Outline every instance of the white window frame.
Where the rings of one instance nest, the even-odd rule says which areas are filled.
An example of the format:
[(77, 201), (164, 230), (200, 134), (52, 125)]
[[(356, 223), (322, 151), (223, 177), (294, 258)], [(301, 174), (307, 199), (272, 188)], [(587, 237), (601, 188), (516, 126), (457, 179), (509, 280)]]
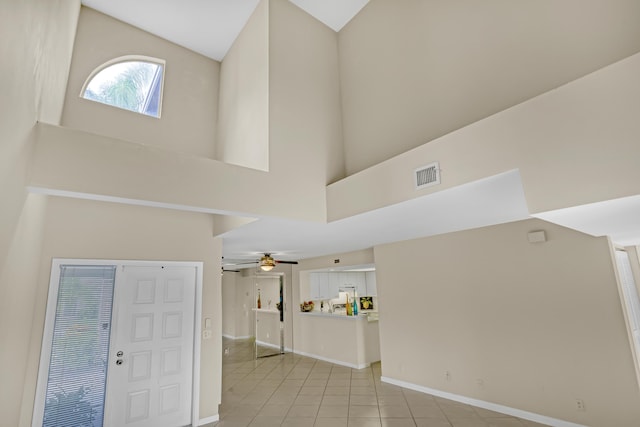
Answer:
[[(160, 119), (162, 111), (164, 91), (164, 84), (166, 72), (166, 61), (162, 59), (143, 55), (124, 55), (105, 62), (100, 65), (93, 70), (86, 79), (82, 86), (79, 97), (83, 99), (127, 111), (149, 117)], [(94, 77), (103, 70), (115, 64), (132, 61), (154, 63), (163, 67), (162, 75), (162, 79), (160, 83), (160, 92), (158, 110), (158, 115), (154, 116), (141, 113), (122, 108), (116, 105), (103, 103), (86, 98), (84, 96), (87, 87)]]
[[(640, 295), (639, 282), (640, 277), (638, 269), (640, 265), (640, 258), (637, 248), (629, 249), (617, 246), (612, 248), (612, 254), (616, 279), (628, 337), (636, 374), (636, 384), (640, 390), (640, 337), (636, 337), (634, 333), (633, 326), (632, 313), (630, 307), (632, 302), (628, 301), (628, 297), (627, 293), (624, 289), (625, 285), (622, 278), (623, 274), (619, 266), (617, 259), (617, 252), (625, 252), (628, 257), (630, 265), (630, 273), (636, 287), (637, 295)], [(640, 301), (636, 301), (637, 307), (640, 307)], [(636, 320), (640, 323), (640, 318)]]

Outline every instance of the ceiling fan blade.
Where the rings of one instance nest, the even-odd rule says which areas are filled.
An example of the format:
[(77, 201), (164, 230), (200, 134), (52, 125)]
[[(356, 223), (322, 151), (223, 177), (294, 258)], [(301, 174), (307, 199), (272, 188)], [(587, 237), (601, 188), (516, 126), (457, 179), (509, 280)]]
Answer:
[(276, 263), (283, 264), (292, 264), (296, 265), (299, 263), (296, 261), (287, 261), (279, 260), (275, 260)]
[(258, 264), (258, 261), (248, 261), (246, 262), (240, 262), (225, 264), (230, 267), (251, 266), (254, 266)]

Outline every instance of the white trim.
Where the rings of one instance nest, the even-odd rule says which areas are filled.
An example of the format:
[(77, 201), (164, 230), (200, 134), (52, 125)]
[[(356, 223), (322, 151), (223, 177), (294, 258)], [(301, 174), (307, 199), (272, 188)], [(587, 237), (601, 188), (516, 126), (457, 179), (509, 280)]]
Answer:
[(55, 324), (55, 316), (59, 286), (60, 272), (60, 262), (54, 258), (51, 268), (48, 295), (46, 310), (44, 331), (43, 332), (37, 381), (32, 418), (32, 427), (42, 426), (43, 422), (45, 401), (45, 395), (47, 384), (50, 358), (51, 352), (53, 331)]
[[(611, 254), (618, 291), (628, 338), (636, 375), (636, 385), (640, 390), (640, 344), (635, 336), (632, 323), (633, 313), (630, 308), (630, 301), (628, 301), (628, 295), (624, 288), (624, 283), (620, 265), (618, 261), (617, 252), (624, 252), (627, 256), (628, 261), (631, 265), (631, 258), (629, 252), (624, 248), (615, 247), (615, 246), (609, 237)], [(632, 280), (635, 280), (632, 267), (630, 264), (630, 272)]]
[(248, 339), (253, 337), (251, 336), (232, 336), (227, 334), (223, 334), (222, 336), (229, 339), (235, 340), (244, 339)]
[(342, 366), (349, 367), (355, 369), (363, 369), (369, 367), (371, 363), (360, 364), (358, 365), (338, 360), (324, 357), (317, 355), (296, 350), (294, 350), (293, 353), (312, 358), (335, 364)]
[(203, 262), (195, 262), (196, 276), (194, 327), (194, 351), (193, 355), (192, 402), (192, 425), (194, 426), (199, 417), (200, 387), (200, 359), (202, 332), (201, 330), (202, 316), (202, 302), (203, 280)]
[(73, 198), (85, 200), (90, 200), (117, 203), (131, 205), (161, 208), (192, 212), (215, 214), (240, 216), (249, 217), (256, 219), (263, 218), (246, 212), (234, 211), (228, 211), (203, 207), (153, 201), (112, 196), (63, 190), (34, 186), (27, 186), (27, 192), (35, 194), (40, 194), (52, 196)]
[(267, 347), (271, 348), (280, 349), (280, 347), (279, 345), (265, 342), (256, 340), (256, 344)]
[(201, 426), (219, 421), (219, 415), (216, 415), (201, 419), (200, 419), (198, 424), (197, 425), (197, 426)]
[[(256, 341), (256, 344), (267, 347), (276, 349), (280, 350), (280, 346), (276, 344), (267, 343), (262, 341)], [(292, 352), (292, 350), (291, 348), (285, 347), (284, 350), (286, 352)]]
[[(80, 98), (94, 102), (96, 102), (113, 107), (159, 119), (161, 118), (165, 77), (166, 73), (166, 60), (158, 58), (142, 55), (126, 55), (114, 58), (103, 63), (93, 70), (86, 79), (82, 86), (79, 96)], [(158, 65), (162, 67), (162, 79), (160, 83), (160, 96), (157, 116), (147, 114), (127, 109), (113, 104), (109, 104), (87, 98), (84, 97), (87, 87), (97, 74), (106, 69), (114, 65), (125, 62), (144, 62)]]
[(405, 388), (424, 393), (471, 405), (496, 412), (501, 413), (547, 425), (555, 427), (588, 427), (583, 425), (561, 420), (538, 414), (489, 402), (467, 397), (402, 381), (382, 376), (380, 381)]
[(142, 266), (165, 265), (177, 267), (194, 267), (196, 271), (196, 284), (194, 323), (194, 349), (192, 379), (193, 388), (192, 395), (192, 426), (201, 425), (195, 423), (199, 418), (200, 384), (200, 362), (202, 306), (203, 272), (203, 262), (167, 261), (83, 259), (53, 258), (50, 275), (49, 288), (46, 310), (45, 323), (43, 332), (37, 381), (32, 417), (32, 427), (42, 427), (45, 402), (45, 394), (48, 378), (48, 374), (51, 351), (51, 339), (55, 322), (60, 274), (60, 266), (65, 264), (84, 265), (114, 266), (118, 269), (122, 266)]

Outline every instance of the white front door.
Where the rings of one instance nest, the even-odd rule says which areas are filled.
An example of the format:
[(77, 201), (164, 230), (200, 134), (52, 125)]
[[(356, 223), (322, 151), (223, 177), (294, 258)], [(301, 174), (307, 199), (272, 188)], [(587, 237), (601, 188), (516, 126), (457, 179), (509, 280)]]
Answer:
[(112, 319), (111, 340), (109, 348), (108, 369), (104, 427), (178, 427), (191, 425), (196, 277), (196, 267), (168, 266), (156, 264), (147, 266), (122, 266), (117, 270)]

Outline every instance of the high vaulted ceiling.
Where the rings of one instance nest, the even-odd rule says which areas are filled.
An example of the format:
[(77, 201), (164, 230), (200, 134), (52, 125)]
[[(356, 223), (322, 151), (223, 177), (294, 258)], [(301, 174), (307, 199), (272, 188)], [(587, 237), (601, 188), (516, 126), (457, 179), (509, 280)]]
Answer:
[[(259, 0), (109, 0), (82, 0), (82, 4), (179, 45), (218, 61), (222, 60), (258, 4)], [(289, 0), (337, 32), (347, 23), (367, 4), (369, 0)]]
[[(327, 224), (309, 223), (272, 218), (262, 218), (224, 234), (223, 254), (229, 263), (258, 259), (261, 252), (271, 252), (278, 258), (295, 260), (361, 249), (383, 243), (444, 233), (529, 218), (529, 214), (518, 171), (511, 171), (503, 174)], [(222, 61), (259, 2), (254, 0), (82, 0), (82, 4), (215, 60)], [(536, 217), (596, 236), (610, 236), (614, 242), (625, 246), (640, 244), (640, 195), (623, 199), (607, 201), (537, 214)], [(369, 0), (289, 0), (337, 32), (365, 7)], [(130, 201), (109, 200), (126, 204)]]

